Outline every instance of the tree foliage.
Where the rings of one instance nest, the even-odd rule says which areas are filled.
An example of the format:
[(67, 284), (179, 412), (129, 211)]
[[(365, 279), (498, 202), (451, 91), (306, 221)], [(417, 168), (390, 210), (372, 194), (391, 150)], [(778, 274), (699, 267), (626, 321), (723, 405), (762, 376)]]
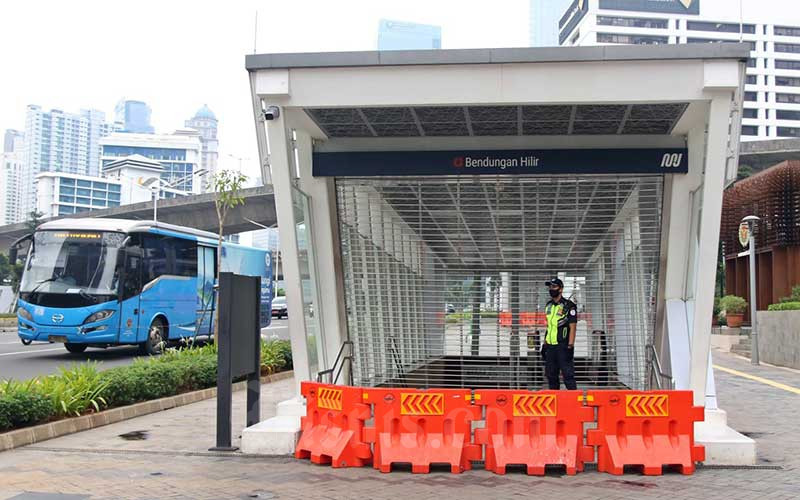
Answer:
[[(221, 270), (223, 251), (223, 230), (226, 218), (230, 210), (236, 206), (244, 204), (244, 199), (241, 193), (248, 176), (240, 172), (228, 170), (221, 170), (212, 176), (210, 183), (214, 193), (215, 206), (218, 219), (217, 269), (216, 270), (216, 276), (218, 281)], [(215, 325), (215, 338), (217, 333), (218, 323), (218, 314), (214, 316)]]

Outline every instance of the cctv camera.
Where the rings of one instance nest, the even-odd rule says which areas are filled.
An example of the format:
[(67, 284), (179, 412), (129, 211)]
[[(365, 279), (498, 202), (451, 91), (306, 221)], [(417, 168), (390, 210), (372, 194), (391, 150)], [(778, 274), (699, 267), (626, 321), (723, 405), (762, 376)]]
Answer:
[(273, 120), (277, 119), (280, 115), (280, 108), (277, 106), (269, 106), (262, 110), (264, 119), (270, 121), (268, 120)]

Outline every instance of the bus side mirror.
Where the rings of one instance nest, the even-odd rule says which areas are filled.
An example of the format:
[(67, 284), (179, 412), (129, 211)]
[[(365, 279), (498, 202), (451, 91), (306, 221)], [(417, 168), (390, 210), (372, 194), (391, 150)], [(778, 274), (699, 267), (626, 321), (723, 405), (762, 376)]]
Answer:
[(18, 258), (18, 251), (21, 246), (25, 241), (30, 240), (32, 241), (33, 236), (32, 232), (20, 238), (15, 241), (10, 245), (9, 252), (8, 256), (10, 265), (15, 265)]

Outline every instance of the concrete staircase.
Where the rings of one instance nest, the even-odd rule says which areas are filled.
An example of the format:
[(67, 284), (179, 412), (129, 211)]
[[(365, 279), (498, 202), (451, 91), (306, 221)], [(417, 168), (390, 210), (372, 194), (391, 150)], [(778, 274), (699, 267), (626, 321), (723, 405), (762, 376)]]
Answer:
[(740, 332), (737, 343), (731, 345), (731, 349), (730, 352), (745, 357), (750, 358), (751, 354), (751, 349), (752, 343), (750, 334), (752, 330), (748, 327), (741, 327)]

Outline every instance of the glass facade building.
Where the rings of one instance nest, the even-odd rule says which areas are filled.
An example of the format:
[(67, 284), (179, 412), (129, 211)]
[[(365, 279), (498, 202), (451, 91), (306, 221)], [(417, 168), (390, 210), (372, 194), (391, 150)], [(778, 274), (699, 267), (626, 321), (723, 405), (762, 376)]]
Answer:
[(144, 101), (128, 100), (120, 100), (115, 108), (115, 121), (114, 125), (115, 131), (134, 133), (154, 133), (154, 129), (150, 123), (151, 115), (151, 109)]
[(378, 42), (378, 50), (407, 50), (438, 49), (442, 48), (441, 26), (428, 25), (383, 19), (379, 21)]
[(109, 164), (122, 158), (137, 155), (157, 161), (164, 169), (159, 176), (163, 181), (178, 190), (188, 192), (200, 192), (201, 185), (195, 186), (195, 173), (200, 169), (199, 165), (201, 156), (201, 140), (198, 132), (192, 130), (192, 134), (171, 134), (167, 135), (159, 134), (136, 134), (128, 133), (114, 134), (104, 139), (102, 145), (102, 167), (106, 168)]
[(58, 177), (58, 215), (66, 215), (121, 205), (121, 184), (108, 181), (101, 181), (67, 177)]

